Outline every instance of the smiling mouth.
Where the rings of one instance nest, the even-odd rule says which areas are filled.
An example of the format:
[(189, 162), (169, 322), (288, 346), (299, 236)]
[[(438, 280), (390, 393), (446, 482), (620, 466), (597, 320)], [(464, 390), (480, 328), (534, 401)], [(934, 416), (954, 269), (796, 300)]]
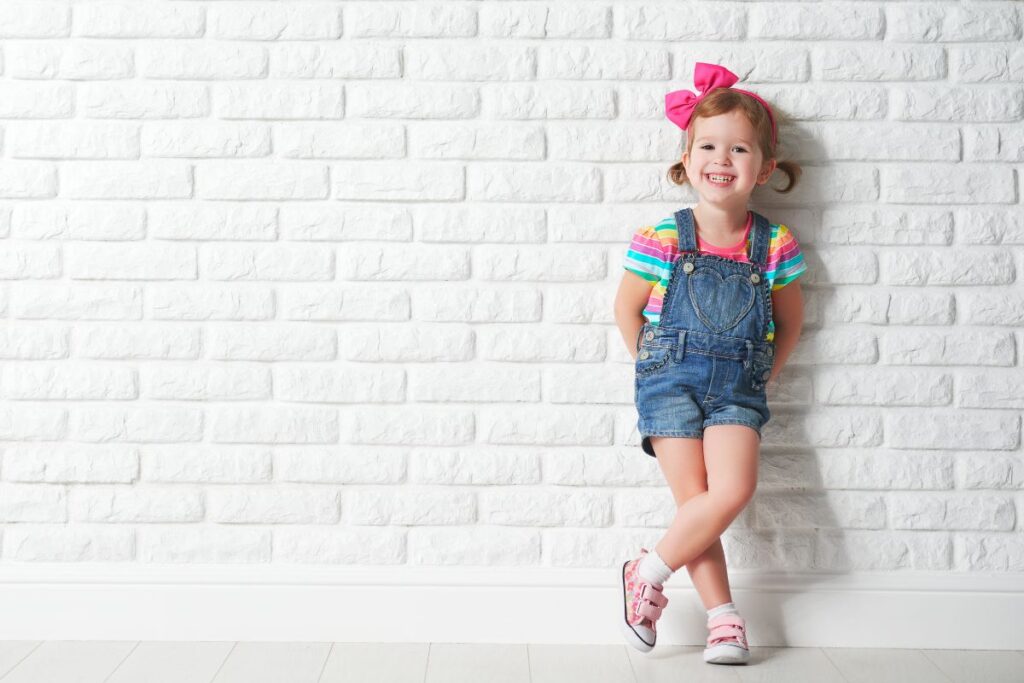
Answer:
[(719, 185), (726, 185), (732, 182), (735, 178), (735, 176), (724, 175), (714, 174), (705, 174), (705, 176), (712, 184)]

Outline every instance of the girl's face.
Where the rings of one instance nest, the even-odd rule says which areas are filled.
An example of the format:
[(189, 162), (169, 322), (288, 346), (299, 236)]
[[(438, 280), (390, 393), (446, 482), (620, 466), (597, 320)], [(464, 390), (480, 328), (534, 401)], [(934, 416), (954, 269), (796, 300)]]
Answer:
[(774, 159), (765, 162), (760, 147), (756, 142), (755, 130), (746, 117), (738, 109), (724, 114), (697, 119), (691, 127), (692, 134), (696, 135), (690, 152), (683, 155), (682, 161), (688, 178), (703, 201), (718, 205), (746, 204), (756, 185), (765, 184), (777, 165)]

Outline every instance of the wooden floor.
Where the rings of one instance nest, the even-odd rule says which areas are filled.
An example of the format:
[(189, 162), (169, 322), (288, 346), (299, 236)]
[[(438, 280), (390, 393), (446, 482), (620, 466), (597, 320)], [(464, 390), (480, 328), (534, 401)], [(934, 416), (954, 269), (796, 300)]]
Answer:
[(740, 681), (838, 683), (924, 683), (949, 682), (978, 683), (1024, 683), (1024, 652), (821, 648), (752, 648), (752, 660), (742, 667), (704, 664), (699, 647), (660, 646), (646, 655), (624, 645), (494, 645), (427, 643), (397, 644), (319, 643), (69, 641), (0, 641), (0, 683), (331, 683), (372, 681), (376, 683), (479, 683), (563, 683), (574, 680), (588, 683)]

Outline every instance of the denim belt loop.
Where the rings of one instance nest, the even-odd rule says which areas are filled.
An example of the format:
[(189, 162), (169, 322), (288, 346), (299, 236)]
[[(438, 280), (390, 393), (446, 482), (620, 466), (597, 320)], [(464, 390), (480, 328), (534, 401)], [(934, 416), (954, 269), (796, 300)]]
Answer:
[(675, 357), (675, 362), (681, 362), (685, 356), (685, 344), (687, 331), (682, 329), (679, 333), (678, 342)]
[(754, 357), (754, 343), (750, 340), (745, 340), (746, 352), (746, 358), (744, 362), (744, 366), (750, 368), (753, 361)]

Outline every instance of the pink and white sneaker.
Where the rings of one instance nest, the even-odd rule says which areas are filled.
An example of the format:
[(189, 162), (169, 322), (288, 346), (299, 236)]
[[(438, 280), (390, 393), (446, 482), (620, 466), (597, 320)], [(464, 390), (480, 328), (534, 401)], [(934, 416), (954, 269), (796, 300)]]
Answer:
[(725, 664), (744, 664), (751, 658), (745, 632), (745, 620), (736, 613), (725, 613), (708, 620), (709, 634), (703, 656), (704, 661), (708, 663)]
[(650, 551), (641, 548), (641, 556), (624, 564), (622, 570), (622, 583), (624, 614), (620, 623), (624, 637), (630, 645), (643, 652), (649, 652), (656, 644), (656, 621), (660, 618), (664, 608), (669, 603), (663, 592), (663, 586), (646, 582), (638, 573), (638, 566), (644, 555)]

